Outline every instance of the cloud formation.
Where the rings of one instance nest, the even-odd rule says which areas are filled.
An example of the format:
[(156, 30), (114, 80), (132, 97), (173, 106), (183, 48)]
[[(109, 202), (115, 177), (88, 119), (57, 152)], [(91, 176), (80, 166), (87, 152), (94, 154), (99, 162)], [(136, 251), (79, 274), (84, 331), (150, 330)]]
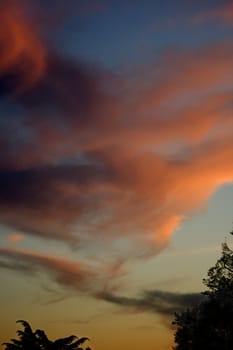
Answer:
[(179, 313), (188, 308), (196, 305), (202, 301), (206, 297), (202, 294), (198, 293), (178, 293), (170, 292), (159, 290), (153, 290), (151, 291), (145, 291), (142, 295), (137, 298), (129, 297), (119, 296), (109, 293), (104, 292), (100, 294), (100, 298), (110, 303), (115, 304), (122, 307), (123, 311), (124, 310), (132, 311), (137, 313), (144, 312), (155, 313), (159, 315), (164, 319), (165, 323), (168, 327), (172, 327), (171, 326), (170, 322), (175, 313)]
[(13, 2), (10, 7), (5, 5), (0, 13), (2, 55), (0, 61), (0, 102), (3, 112), (0, 117), (0, 217), (1, 223), (30, 235), (59, 240), (82, 246), (106, 238), (111, 242), (120, 239), (130, 240), (127, 256), (144, 256), (157, 253), (167, 244), (172, 233), (181, 225), (183, 220), (197, 210), (219, 186), (233, 181), (232, 150), (232, 130), (233, 54), (232, 43), (228, 42), (213, 44), (207, 47), (165, 50), (156, 56), (153, 63), (136, 70), (133, 74), (117, 74), (84, 62), (68, 58), (53, 48), (50, 39), (41, 34), (37, 21), (32, 21), (32, 11), (25, 12)]

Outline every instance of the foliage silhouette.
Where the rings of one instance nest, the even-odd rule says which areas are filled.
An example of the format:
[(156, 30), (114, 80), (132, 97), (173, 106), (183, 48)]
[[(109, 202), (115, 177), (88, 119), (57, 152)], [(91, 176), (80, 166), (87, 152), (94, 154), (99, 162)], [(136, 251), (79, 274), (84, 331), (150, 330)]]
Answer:
[(225, 242), (222, 246), (222, 257), (216, 262), (215, 266), (211, 267), (208, 272), (208, 277), (202, 281), (209, 289), (203, 293), (205, 296), (204, 300), (198, 305), (185, 311), (175, 315), (175, 319), (173, 323), (176, 329), (175, 336), (175, 341), (176, 345), (173, 350), (232, 350), (233, 348), (233, 252)]
[(37, 329), (34, 333), (29, 323), (23, 320), (16, 321), (22, 324), (25, 330), (18, 330), (17, 333), (19, 339), (13, 339), (9, 342), (3, 343), (5, 350), (91, 350), (90, 347), (83, 348), (82, 345), (90, 339), (86, 337), (79, 338), (73, 335), (63, 338), (58, 339), (54, 341), (51, 341), (43, 330)]

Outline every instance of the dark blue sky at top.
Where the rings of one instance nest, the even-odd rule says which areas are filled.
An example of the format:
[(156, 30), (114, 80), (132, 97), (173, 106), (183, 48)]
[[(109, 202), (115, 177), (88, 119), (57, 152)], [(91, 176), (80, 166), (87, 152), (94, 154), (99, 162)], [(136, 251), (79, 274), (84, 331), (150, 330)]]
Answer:
[(95, 2), (82, 0), (78, 3), (85, 5), (70, 10), (68, 16), (60, 25), (53, 40), (53, 42), (58, 49), (66, 52), (70, 55), (89, 61), (99, 63), (110, 68), (132, 64), (148, 63), (161, 50), (171, 47), (189, 47), (213, 43), (225, 40), (231, 37), (233, 32), (231, 27), (226, 26), (222, 23), (213, 20), (197, 24), (192, 23), (193, 17), (221, 5), (224, 1), (113, 1), (99, 2), (91, 6)]

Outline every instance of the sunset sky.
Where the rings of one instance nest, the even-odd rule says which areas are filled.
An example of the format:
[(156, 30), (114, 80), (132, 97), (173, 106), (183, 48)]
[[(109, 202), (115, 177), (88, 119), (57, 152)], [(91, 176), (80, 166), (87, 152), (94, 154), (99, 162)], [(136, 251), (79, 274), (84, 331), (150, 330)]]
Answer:
[(0, 0), (0, 233), (1, 314), (0, 343), (16, 336), (16, 319), (28, 320), (34, 329), (41, 328), (53, 339), (73, 334), (90, 337), (92, 350), (170, 350), (173, 343), (172, 317), (174, 313), (198, 302), (199, 292), (203, 290), (202, 279), (221, 254), (221, 243), (226, 240), (232, 246), (232, 237), (227, 233), (232, 230), (233, 206), (233, 0), (213, 0), (104, 0)]

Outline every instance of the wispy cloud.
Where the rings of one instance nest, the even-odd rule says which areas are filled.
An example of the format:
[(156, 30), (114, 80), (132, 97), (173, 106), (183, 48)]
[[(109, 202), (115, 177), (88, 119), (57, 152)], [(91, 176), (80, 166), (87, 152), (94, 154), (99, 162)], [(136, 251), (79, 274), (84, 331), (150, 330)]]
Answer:
[(22, 250), (16, 249), (4, 248), (0, 248), (0, 257), (1, 255), (0, 267), (8, 269), (13, 270), (26, 274), (34, 275), (38, 273), (43, 272), (47, 274), (50, 278), (61, 286), (70, 287), (75, 288), (76, 291), (85, 290), (91, 284), (91, 280), (95, 278), (95, 273), (88, 267), (78, 263), (59, 258), (44, 255), (32, 252), (27, 252)]
[[(120, 296), (116, 294), (119, 289), (115, 288), (120, 274), (115, 272), (115, 267), (112, 267), (113, 273), (108, 274), (109, 269), (106, 270), (106, 274), (103, 273), (104, 269), (102, 268), (99, 269), (88, 266), (83, 263), (78, 263), (73, 261), (22, 250), (10, 248), (0, 248), (0, 268), (7, 269), (29, 275), (33, 278), (38, 276), (42, 273), (46, 274), (50, 279), (62, 288), (58, 295), (56, 290), (51, 290), (46, 284), (46, 288), (52, 296), (48, 303), (60, 302), (70, 297), (76, 296), (78, 292), (84, 292), (91, 297), (111, 303), (120, 306), (126, 311), (155, 313), (161, 316), (169, 319), (175, 312), (179, 312), (200, 302), (205, 296), (198, 293), (181, 293), (169, 292), (161, 290), (146, 290), (137, 297), (132, 297)], [(92, 319), (85, 321), (89, 323)]]

